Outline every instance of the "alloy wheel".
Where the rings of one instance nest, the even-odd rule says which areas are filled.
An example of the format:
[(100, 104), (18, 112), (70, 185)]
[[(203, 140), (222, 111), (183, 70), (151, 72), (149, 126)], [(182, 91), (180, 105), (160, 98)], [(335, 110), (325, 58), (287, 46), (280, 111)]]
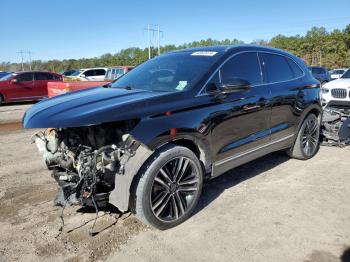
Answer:
[(177, 157), (169, 161), (159, 170), (154, 179), (150, 194), (151, 208), (154, 215), (160, 220), (164, 222), (173, 222), (185, 215), (191, 208), (196, 197), (199, 193), (199, 187), (200, 175), (193, 161), (186, 157), (180, 156), (182, 157)]
[(307, 120), (305, 128), (303, 133), (302, 140), (302, 144), (304, 153), (308, 156), (312, 156), (316, 151), (318, 147), (319, 139), (319, 125), (317, 119), (318, 118), (312, 118), (308, 120)]

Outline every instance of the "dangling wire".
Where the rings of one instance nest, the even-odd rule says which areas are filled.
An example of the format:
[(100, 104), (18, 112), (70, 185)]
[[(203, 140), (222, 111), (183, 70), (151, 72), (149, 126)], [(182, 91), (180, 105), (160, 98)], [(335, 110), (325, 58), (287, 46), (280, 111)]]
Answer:
[(64, 221), (64, 217), (63, 216), (65, 208), (68, 202), (68, 197), (69, 199), (70, 195), (66, 198), (65, 199), (65, 200), (61, 213), (59, 217), (61, 221), (61, 227), (59, 228), (59, 232), (57, 236), (56, 235), (56, 239), (59, 235), (60, 236), (63, 231), (64, 225), (65, 225)]
[(95, 210), (96, 213), (93, 225), (92, 226), (89, 231), (89, 235), (92, 236), (93, 236), (97, 233), (93, 231), (95, 230), (94, 229), (98, 216), (98, 207), (95, 200), (94, 196), (92, 193), (91, 197)]

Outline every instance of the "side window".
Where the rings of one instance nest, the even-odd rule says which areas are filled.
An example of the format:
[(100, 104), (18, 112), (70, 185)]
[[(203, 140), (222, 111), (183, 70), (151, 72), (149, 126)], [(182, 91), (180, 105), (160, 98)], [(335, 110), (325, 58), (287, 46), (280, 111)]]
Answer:
[(244, 79), (248, 81), (253, 85), (257, 85), (262, 83), (260, 67), (257, 55), (254, 51), (251, 53), (243, 53), (233, 57), (227, 62), (223, 66), (220, 71), (221, 75), (221, 80), (224, 81), (231, 78), (239, 78)]
[(295, 78), (301, 77), (304, 73), (303, 72), (297, 64), (292, 59), (286, 58), (287, 61), (293, 72)]
[(83, 73), (86, 77), (94, 76), (95, 75), (95, 71), (94, 73), (95, 70), (88, 70)]
[(123, 69), (120, 69), (116, 70), (116, 76), (119, 77), (123, 75), (124, 74), (124, 70)]
[(34, 76), (35, 76), (35, 80), (52, 80), (53, 78), (51, 74), (45, 73), (35, 73)]
[(33, 73), (21, 73), (23, 74), (19, 74), (16, 78), (18, 82), (33, 81)]
[(104, 76), (106, 72), (104, 69), (96, 69), (95, 71), (95, 75), (98, 76)]
[(263, 62), (263, 66), (265, 71), (266, 77), (266, 82), (270, 83), (286, 81), (290, 80), (294, 78), (294, 74), (285, 57), (284, 56), (271, 54), (261, 53), (261, 55)]
[(61, 77), (57, 75), (52, 75), (50, 74), (51, 79), (56, 80), (61, 80)]
[(322, 74), (325, 72), (321, 69), (323, 68), (316, 67), (314, 68), (312, 68), (312, 73), (315, 74)]

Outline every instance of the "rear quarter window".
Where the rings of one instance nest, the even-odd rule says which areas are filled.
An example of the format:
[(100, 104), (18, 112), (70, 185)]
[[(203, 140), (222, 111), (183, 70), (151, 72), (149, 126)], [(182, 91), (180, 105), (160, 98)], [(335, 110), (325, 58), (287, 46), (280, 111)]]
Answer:
[(294, 72), (293, 71), (287, 60), (288, 58), (285, 57), (281, 55), (264, 53), (262, 53), (258, 54), (262, 57), (262, 64), (264, 69), (265, 77), (265, 82), (270, 83), (287, 81), (295, 78)]
[(286, 58), (287, 61), (289, 65), (293, 72), (295, 78), (297, 78), (303, 76), (304, 72), (302, 70), (292, 59), (288, 58)]

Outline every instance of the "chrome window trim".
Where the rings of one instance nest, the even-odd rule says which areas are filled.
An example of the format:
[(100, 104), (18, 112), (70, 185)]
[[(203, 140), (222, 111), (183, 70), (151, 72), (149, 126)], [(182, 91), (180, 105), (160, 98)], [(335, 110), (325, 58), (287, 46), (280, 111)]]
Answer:
[(238, 158), (249, 154), (254, 152), (272, 145), (277, 143), (282, 142), (293, 137), (294, 135), (295, 134), (291, 134), (289, 135), (284, 137), (277, 140), (272, 141), (262, 145), (255, 148), (251, 149), (245, 151), (231, 156), (221, 160), (215, 162), (214, 165), (215, 166), (219, 166), (228, 162), (234, 160)]
[[(293, 78), (288, 80), (275, 82), (268, 83), (264, 83), (257, 85), (252, 85), (252, 87), (255, 87), (268, 85), (280, 83), (283, 83), (296, 80), (301, 78), (305, 76), (305, 71), (291, 58), (285, 55), (267, 51), (256, 51), (251, 50), (247, 51), (242, 51), (234, 54), (230, 56), (222, 62), (220, 66), (216, 69), (208, 79), (200, 90), (195, 97), (201, 96), (205, 96), (209, 95), (208, 93), (204, 91), (207, 85), (212, 79), (215, 75), (222, 67), (228, 60), (240, 54), (245, 53), (252, 53), (252, 52), (257, 54), (259, 63), (260, 63), (260, 67), (262, 76), (261, 78), (263, 82), (264, 81), (262, 68), (261, 66), (262, 64), (260, 60), (259, 53), (264, 53), (282, 56), (288, 59), (290, 59), (300, 68), (303, 73), (301, 76)], [(221, 80), (221, 76), (219, 76), (220, 78), (220, 82)]]

